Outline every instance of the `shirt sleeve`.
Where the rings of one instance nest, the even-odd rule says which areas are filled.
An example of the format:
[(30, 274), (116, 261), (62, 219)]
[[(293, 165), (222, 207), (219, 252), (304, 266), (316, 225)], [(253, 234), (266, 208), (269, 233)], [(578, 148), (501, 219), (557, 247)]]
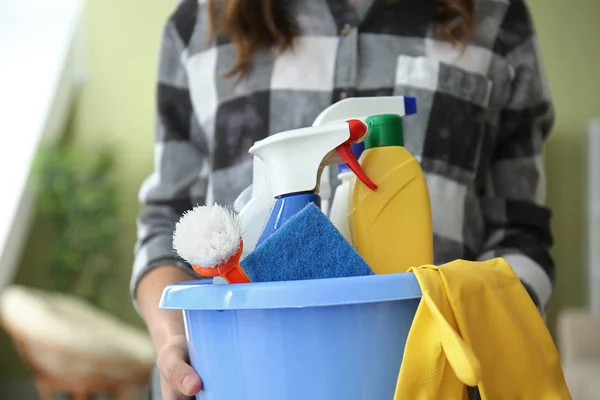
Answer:
[(551, 212), (545, 204), (546, 190), (546, 180), (543, 162), (543, 147), (554, 122), (554, 112), (541, 61), (538, 45), (529, 11), (522, 0), (512, 0), (505, 17), (497, 49), (504, 49), (513, 74), (512, 87), (500, 116), (498, 137), (491, 163), (486, 190), (481, 202), (486, 223), (486, 240), (481, 260), (501, 256), (512, 266), (540, 310), (544, 309), (551, 295), (555, 279), (555, 266), (550, 252), (553, 242), (550, 224)]
[(154, 169), (150, 176), (143, 183), (139, 192), (139, 199), (143, 207), (137, 219), (137, 240), (135, 248), (135, 257), (130, 288), (134, 300), (137, 286), (142, 277), (152, 269), (164, 265), (174, 265), (192, 272), (188, 264), (178, 257), (172, 247), (172, 237), (175, 225), (183, 213), (194, 205), (205, 203), (207, 183), (207, 165), (208, 155), (205, 136), (201, 130), (192, 107), (185, 68), (181, 60), (185, 50), (185, 45), (172, 18), (166, 25), (162, 36), (159, 53), (158, 81), (156, 92), (156, 101), (157, 107), (155, 124)]

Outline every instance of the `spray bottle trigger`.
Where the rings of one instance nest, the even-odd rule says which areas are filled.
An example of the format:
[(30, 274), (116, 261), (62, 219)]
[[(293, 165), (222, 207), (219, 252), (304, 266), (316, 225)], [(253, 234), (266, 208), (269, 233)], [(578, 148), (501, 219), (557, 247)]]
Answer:
[(374, 191), (378, 188), (376, 184), (371, 181), (370, 179), (362, 169), (356, 158), (351, 146), (353, 144), (361, 141), (366, 136), (368, 128), (366, 124), (359, 120), (348, 120), (350, 133), (350, 137), (347, 141), (336, 148), (336, 152), (342, 157), (348, 166), (359, 179), (370, 189)]
[(344, 143), (336, 148), (336, 152), (342, 157), (354, 174), (370, 189), (374, 191), (378, 188), (376, 184), (371, 181), (370, 179), (362, 169), (355, 156), (349, 143)]

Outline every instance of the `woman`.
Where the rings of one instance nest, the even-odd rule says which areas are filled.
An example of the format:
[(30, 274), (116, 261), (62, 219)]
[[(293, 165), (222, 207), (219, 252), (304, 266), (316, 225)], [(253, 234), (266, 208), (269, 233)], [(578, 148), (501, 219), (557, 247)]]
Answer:
[(554, 266), (551, 256), (550, 211), (544, 206), (545, 178), (541, 160), (543, 144), (553, 123), (553, 110), (543, 74), (532, 23), (525, 0), (360, 0), (216, 1), (181, 0), (165, 27), (160, 56), (156, 142), (156, 170), (141, 188), (140, 197), (145, 206), (139, 217), (139, 238), (131, 290), (157, 349), (163, 400), (169, 400), (198, 392), (202, 381), (185, 361), (186, 349), (181, 314), (156, 308), (164, 286), (195, 277), (188, 265), (174, 256), (171, 244), (175, 221), (192, 205), (217, 202), (230, 205), (251, 180), (251, 158), (247, 151), (255, 141), (284, 130), (311, 125), (318, 113), (330, 104), (348, 96), (408, 95), (417, 97), (419, 114), (406, 119), (406, 147), (419, 157), (429, 184), (434, 222), (436, 264), (460, 258), (474, 260), (502, 256), (512, 265), (541, 311), (553, 290)]

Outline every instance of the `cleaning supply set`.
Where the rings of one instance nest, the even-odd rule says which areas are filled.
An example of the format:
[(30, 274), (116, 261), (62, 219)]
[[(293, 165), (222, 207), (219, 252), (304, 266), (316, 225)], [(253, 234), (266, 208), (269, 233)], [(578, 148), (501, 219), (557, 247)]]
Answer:
[[(199, 206), (185, 213), (175, 227), (173, 248), (200, 276), (221, 278), (230, 284), (216, 285), (210, 280), (167, 286), (160, 303), (161, 308), (183, 310), (191, 364), (203, 378), (203, 400), (391, 400), (427, 398), (463, 398), (466, 386), (479, 386), (484, 399), (495, 399), (501, 375), (511, 373), (508, 360), (490, 376), (492, 358), (518, 354), (505, 348), (517, 342), (523, 364), (534, 366), (536, 372), (547, 372), (554, 382), (522, 389), (523, 379), (512, 378), (508, 398), (568, 398), (564, 380), (539, 314), (534, 315), (522, 291), (512, 288), (513, 301), (504, 309), (491, 300), (510, 294), (492, 282), (519, 282), (511, 267), (499, 260), (471, 264), (459, 271), (456, 264), (433, 267), (433, 239), (429, 192), (419, 162), (404, 146), (403, 118), (416, 112), (415, 98), (399, 96), (345, 99), (324, 110), (310, 127), (283, 132), (255, 143), (249, 151), (254, 157), (253, 185), (239, 196), (234, 213), (219, 205)], [(336, 165), (341, 183), (336, 189), (329, 214), (320, 197), (323, 172)], [(511, 340), (502, 330), (490, 331), (493, 316), (480, 307), (495, 309), (507, 318), (507, 326), (516, 331)], [(547, 358), (527, 364), (527, 344), (540, 336), (542, 343), (531, 348), (546, 352)], [(484, 332), (492, 347), (484, 348), (478, 332)], [(521, 321), (524, 331), (508, 322)], [(480, 324), (476, 314), (489, 315)], [(529, 325), (521, 318), (535, 320)], [(480, 272), (469, 276), (474, 267)], [(522, 377), (532, 376), (521, 370)]]
[[(331, 278), (373, 273), (373, 265), (378, 273), (405, 272), (410, 266), (432, 262), (432, 237), (429, 201), (425, 179), (415, 158), (402, 147), (402, 115), (416, 113), (416, 102), (413, 97), (386, 98), (349, 99), (332, 106), (331, 111), (322, 113), (318, 118), (322, 123), (273, 135), (255, 143), (248, 151), (254, 155), (254, 179), (251, 198), (235, 217), (224, 210), (211, 211), (205, 207), (197, 207), (182, 217), (174, 235), (174, 249), (203, 277), (220, 277), (230, 283), (306, 279)], [(320, 183), (324, 168), (338, 164), (342, 183), (336, 190), (329, 221), (317, 212), (321, 206)], [(369, 108), (361, 105), (375, 103), (380, 109), (385, 102), (399, 108), (399, 113), (351, 118)], [(386, 168), (391, 170), (393, 178), (382, 191), (363, 170), (363, 166), (370, 169), (381, 180), (387, 179)], [(289, 236), (279, 235), (263, 249), (262, 244), (297, 215), (296, 220), (285, 231)], [(411, 222), (420, 219), (420, 224), (398, 224), (388, 219), (412, 215)], [(301, 259), (310, 254), (312, 262), (302, 267), (294, 267), (293, 258)], [(403, 211), (403, 203), (421, 207), (415, 215)], [(399, 235), (407, 239), (405, 247), (393, 245), (391, 241)], [(280, 258), (266, 264), (270, 251), (275, 251)], [(293, 233), (306, 232), (306, 240), (292, 239)], [(356, 259), (350, 263), (331, 255), (342, 255)], [(398, 168), (392, 161), (400, 153), (402, 164)], [(312, 243), (325, 246), (308, 253)], [(418, 228), (418, 235), (411, 237), (407, 229)], [(389, 145), (399, 145), (401, 149), (377, 149)], [(250, 266), (257, 268), (260, 264), (251, 260), (261, 260), (260, 270), (247, 271)], [(214, 251), (220, 251), (219, 260), (214, 260)], [(202, 231), (191, 234), (197, 227), (202, 225)], [(246, 268), (239, 263), (249, 259)], [(322, 255), (316, 250), (329, 249)], [(261, 225), (269, 207), (268, 218)], [(414, 245), (419, 245), (420, 251), (415, 252)], [(366, 158), (363, 149), (372, 155)], [(418, 254), (411, 258), (404, 253)], [(419, 261), (415, 264), (406, 264), (410, 261)], [(313, 225), (321, 229), (310, 230)], [(260, 224), (262, 233), (257, 235)]]
[[(253, 183), (240, 194), (234, 203), (234, 209), (241, 217), (244, 230), (243, 234), (245, 243), (242, 258), (254, 249), (263, 230), (270, 214), (275, 201), (268, 170), (261, 159), (255, 155), (253, 167)], [(350, 119), (357, 119), (363, 121), (370, 115), (383, 114), (395, 114), (399, 116), (408, 116), (416, 113), (416, 101), (415, 97), (395, 96), (348, 98), (333, 104), (321, 112), (314, 121), (313, 127), (334, 123), (342, 123)], [(320, 204), (323, 211), (328, 215), (331, 191), (331, 185), (329, 181), (329, 168), (333, 167), (332, 163), (343, 162), (339, 159), (328, 159), (327, 163), (320, 165), (320, 175), (317, 179), (319, 185), (318, 190)], [(356, 159), (360, 156), (361, 142), (352, 144)], [(305, 199), (318, 201), (315, 196), (300, 196), (299, 199)], [(308, 174), (307, 170), (298, 165), (301, 174)], [(336, 228), (340, 219), (336, 218), (335, 222)], [(348, 167), (345, 163), (337, 166), (343, 166)], [(306, 163), (306, 160), (302, 159), (302, 164)], [(282, 223), (285, 217), (278, 221)], [(332, 209), (331, 214), (337, 211)], [(314, 179), (309, 174), (309, 179)], [(343, 234), (348, 239), (349, 235)], [(287, 144), (291, 144), (288, 138)], [(347, 225), (346, 221), (341, 222)]]

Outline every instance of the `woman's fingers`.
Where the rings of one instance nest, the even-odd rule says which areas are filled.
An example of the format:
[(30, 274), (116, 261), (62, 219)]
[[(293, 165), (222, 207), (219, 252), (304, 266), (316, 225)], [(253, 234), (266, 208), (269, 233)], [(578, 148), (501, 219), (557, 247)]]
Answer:
[[(200, 378), (193, 368), (185, 361), (185, 349), (178, 345), (172, 345), (164, 348), (159, 352), (157, 362), (158, 367), (164, 380), (162, 389), (164, 400), (178, 400), (185, 397), (181, 396), (192, 396), (200, 391), (202, 383)], [(164, 387), (166, 382), (168, 388)], [(173, 397), (174, 395), (180, 397)]]
[(162, 400), (184, 400), (189, 398), (179, 392), (172, 387), (167, 380), (164, 375), (161, 374), (161, 388)]

